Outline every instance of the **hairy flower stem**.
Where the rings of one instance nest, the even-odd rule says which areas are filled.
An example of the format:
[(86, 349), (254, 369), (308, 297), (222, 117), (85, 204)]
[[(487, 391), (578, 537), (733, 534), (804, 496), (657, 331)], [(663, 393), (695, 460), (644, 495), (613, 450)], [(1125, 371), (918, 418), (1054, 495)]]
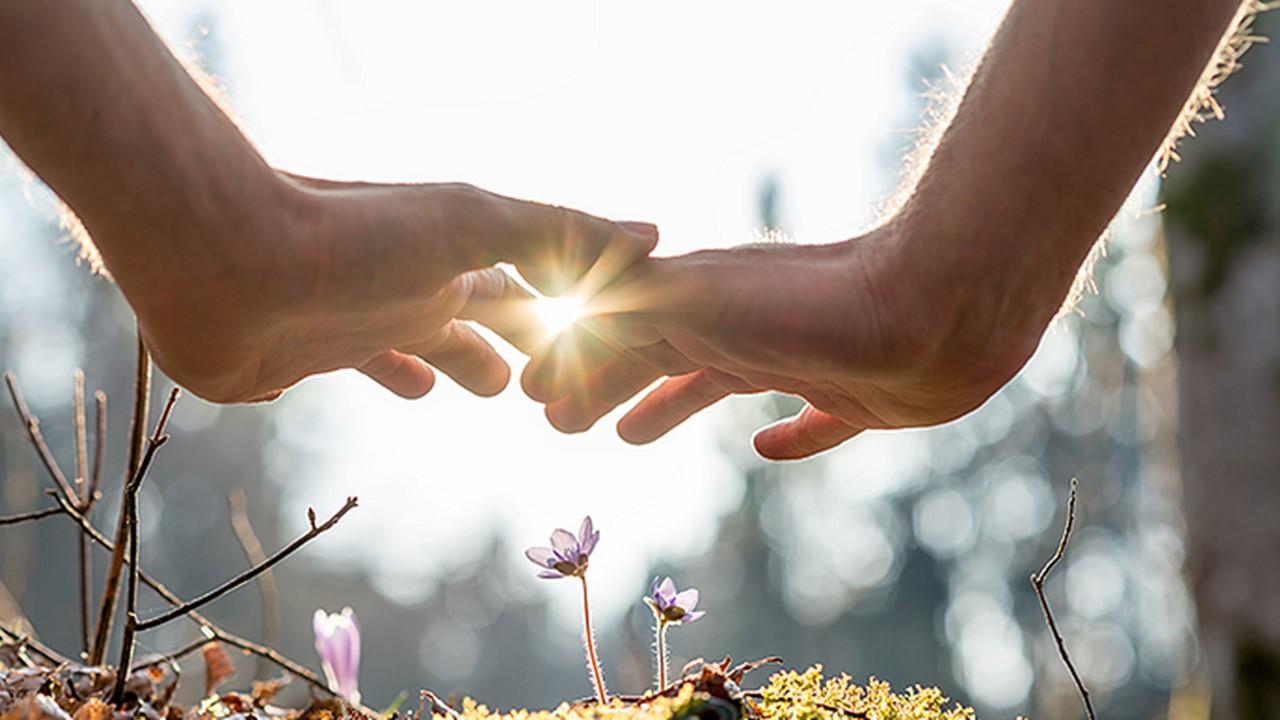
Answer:
[(658, 693), (666, 688), (667, 684), (668, 658), (665, 640), (665, 632), (667, 623), (660, 618), (657, 620), (655, 649), (656, 657), (656, 663), (658, 670)]
[(591, 673), (591, 677), (598, 702), (603, 705), (609, 702), (607, 692), (596, 651), (595, 640), (590, 618), (589, 601), (585, 574), (579, 574), (582, 585), (582, 592), (584, 623), (584, 643), (586, 647)]

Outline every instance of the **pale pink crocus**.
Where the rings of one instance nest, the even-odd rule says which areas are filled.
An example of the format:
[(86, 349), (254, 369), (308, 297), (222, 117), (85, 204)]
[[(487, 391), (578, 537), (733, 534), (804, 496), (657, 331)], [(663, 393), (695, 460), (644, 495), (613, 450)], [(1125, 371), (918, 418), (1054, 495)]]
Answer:
[(340, 613), (330, 614), (319, 608), (315, 611), (313, 623), (316, 649), (321, 658), (323, 670), (330, 690), (354, 705), (359, 705), (358, 675), (361, 639), (360, 630), (353, 611), (350, 607), (344, 607)]

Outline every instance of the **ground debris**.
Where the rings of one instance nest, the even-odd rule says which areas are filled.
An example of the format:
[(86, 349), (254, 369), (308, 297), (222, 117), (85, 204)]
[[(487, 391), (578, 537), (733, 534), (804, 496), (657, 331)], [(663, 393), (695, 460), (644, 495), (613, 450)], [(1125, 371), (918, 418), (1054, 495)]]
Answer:
[(305, 708), (289, 708), (272, 705), (271, 701), (292, 679), (285, 677), (254, 683), (251, 692), (214, 692), (216, 685), (228, 678), (229, 662), (216, 641), (203, 654), (210, 691), (197, 705), (184, 706), (173, 701), (180, 677), (179, 669), (173, 661), (145, 665), (131, 673), (125, 683), (124, 701), (117, 707), (109, 702), (116, 676), (114, 668), (91, 667), (69, 662), (54, 664), (37, 662), (24, 652), (20, 642), (0, 641), (0, 720), (372, 720), (366, 712), (334, 697), (313, 698)]

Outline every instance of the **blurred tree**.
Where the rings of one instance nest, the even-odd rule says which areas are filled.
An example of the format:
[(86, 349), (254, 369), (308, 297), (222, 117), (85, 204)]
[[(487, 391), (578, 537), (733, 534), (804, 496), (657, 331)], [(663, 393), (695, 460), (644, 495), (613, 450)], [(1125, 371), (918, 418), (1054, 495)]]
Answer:
[[(1163, 191), (1177, 329), (1182, 470), (1188, 526), (1188, 566), (1199, 614), (1200, 639), (1212, 696), (1212, 717), (1249, 720), (1280, 717), (1280, 585), (1276, 550), (1280, 541), (1280, 339), (1280, 48), (1263, 44), (1250, 51), (1243, 62), (1248, 69), (1228, 79), (1216, 95), (1227, 111), (1228, 122), (1206, 124), (1182, 150), (1183, 161), (1171, 169)], [(1265, 37), (1280, 34), (1280, 12), (1261, 15), (1256, 33)]]

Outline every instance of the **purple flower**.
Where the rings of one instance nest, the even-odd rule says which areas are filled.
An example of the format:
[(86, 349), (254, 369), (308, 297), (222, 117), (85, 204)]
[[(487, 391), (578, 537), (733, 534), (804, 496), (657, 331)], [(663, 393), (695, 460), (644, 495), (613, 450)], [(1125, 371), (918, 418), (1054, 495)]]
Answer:
[(594, 530), (591, 518), (587, 515), (582, 522), (577, 537), (565, 529), (557, 528), (550, 537), (551, 547), (533, 547), (526, 550), (526, 556), (530, 561), (544, 569), (537, 576), (546, 579), (558, 579), (570, 577), (582, 577), (587, 569), (589, 557), (596, 545), (599, 537), (599, 532)]
[(351, 607), (346, 607), (338, 614), (329, 614), (320, 608), (315, 611), (313, 622), (316, 649), (321, 658), (323, 668), (330, 690), (353, 704), (359, 704), (360, 694), (358, 687), (358, 670), (360, 659), (360, 630)]
[(704, 615), (704, 611), (694, 611), (699, 598), (699, 591), (694, 587), (678, 593), (675, 584), (669, 576), (659, 581), (656, 577), (652, 585), (650, 595), (644, 598), (658, 617), (661, 624), (681, 624), (694, 622)]

